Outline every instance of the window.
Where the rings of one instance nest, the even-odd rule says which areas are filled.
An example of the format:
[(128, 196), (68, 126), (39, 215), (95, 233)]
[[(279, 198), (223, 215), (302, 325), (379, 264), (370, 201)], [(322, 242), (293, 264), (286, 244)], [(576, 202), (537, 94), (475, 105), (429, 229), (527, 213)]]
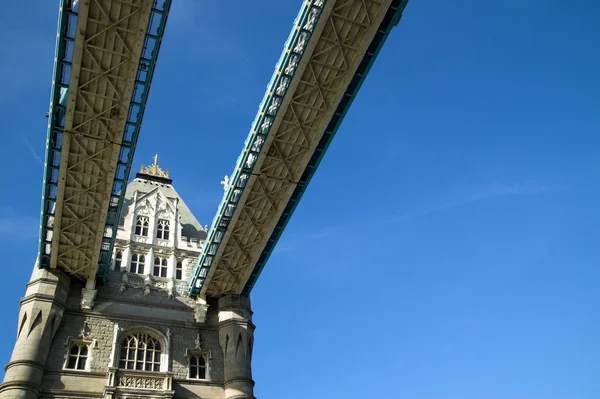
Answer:
[(167, 277), (167, 259), (165, 258), (155, 257), (154, 262), (154, 266), (153, 275), (159, 277)]
[(66, 367), (67, 369), (80, 370), (85, 370), (88, 356), (88, 345), (84, 343), (78, 342), (72, 342), (69, 350), (68, 357)]
[(131, 258), (130, 273), (144, 274), (144, 270), (145, 256), (143, 255), (133, 254)]
[(145, 216), (137, 216), (137, 218), (135, 230), (135, 234), (137, 235), (144, 236), (148, 236), (149, 222), (149, 218)]
[(119, 270), (121, 266), (122, 262), (122, 253), (121, 251), (117, 251), (115, 257), (115, 270)]
[(206, 358), (202, 355), (192, 355), (190, 358), (188, 378), (193, 379), (206, 379)]
[(180, 280), (183, 279), (182, 273), (183, 275), (182, 261), (177, 261), (176, 266), (175, 278)]
[(127, 336), (122, 340), (120, 352), (119, 368), (123, 369), (149, 371), (160, 371), (161, 347), (159, 340), (146, 333), (135, 333)]
[(169, 221), (167, 220), (161, 219), (158, 221), (157, 232), (157, 238), (167, 240), (169, 239)]

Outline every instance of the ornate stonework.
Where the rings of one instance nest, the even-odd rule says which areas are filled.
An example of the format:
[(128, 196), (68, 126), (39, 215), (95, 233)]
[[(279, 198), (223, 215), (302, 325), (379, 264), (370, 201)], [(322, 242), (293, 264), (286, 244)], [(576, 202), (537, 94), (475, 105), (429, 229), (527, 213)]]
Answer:
[(164, 378), (151, 377), (147, 377), (131, 376), (123, 375), (119, 377), (117, 386), (120, 387), (134, 388), (149, 389), (158, 389), (162, 390), (164, 387)]
[(154, 158), (154, 163), (151, 165), (145, 168), (143, 164), (141, 165), (139, 174), (142, 174), (164, 178), (169, 178), (169, 170), (163, 171), (158, 165), (158, 160), (159, 158), (157, 153)]
[[(28, 344), (50, 333), (43, 347), (47, 352), (44, 373), (51, 373), (52, 378), (44, 378), (40, 392), (51, 392), (54, 397), (117, 399), (173, 399), (176, 389), (188, 398), (225, 399), (224, 359), (219, 346), (219, 320), (217, 304), (198, 303), (186, 294), (188, 280), (207, 234), (168, 181), (157, 179), (145, 179), (139, 175), (126, 188), (124, 214), (120, 217), (111, 267), (106, 280), (95, 287), (88, 287), (57, 270), (36, 269), (30, 287), (39, 287), (40, 301), (28, 287), (27, 300), (22, 302), (18, 330), (26, 332), (18, 336), (15, 353), (35, 365), (27, 356), (38, 351), (29, 351)], [(202, 354), (205, 358), (205, 378), (190, 378), (191, 359), (187, 353)], [(37, 367), (33, 373), (18, 375), (16, 380), (29, 378), (39, 372)], [(132, 341), (140, 332), (154, 339)], [(8, 367), (6, 373), (15, 375), (20, 372), (17, 367)], [(138, 215), (144, 218), (136, 233), (136, 223)], [(58, 301), (48, 301), (49, 296), (57, 297)]]

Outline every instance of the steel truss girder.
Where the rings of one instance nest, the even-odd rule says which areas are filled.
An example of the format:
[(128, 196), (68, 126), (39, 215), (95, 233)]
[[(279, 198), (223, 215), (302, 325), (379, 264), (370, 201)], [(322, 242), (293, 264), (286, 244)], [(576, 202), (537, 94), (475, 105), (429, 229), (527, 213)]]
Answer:
[(378, 29), (351, 80), (345, 91), (343, 96), (327, 126), (316, 150), (311, 157), (301, 178), (294, 190), (271, 234), (255, 266), (246, 283), (243, 293), (249, 294), (257, 280), (276, 244), (292, 215), (312, 177), (317, 169), (325, 153), (342, 122), (369, 71), (392, 29), (399, 22), (408, 0), (393, 0), (388, 8), (385, 16), (379, 25)]
[[(259, 115), (234, 172), (231, 183), (217, 215), (189, 284), (190, 296), (217, 296), (245, 291), (249, 279), (282, 217), (283, 213), (306, 173), (307, 168), (318, 149), (328, 126), (382, 22), (393, 6), (393, 0), (359, 0), (307, 2), (301, 11), (261, 107)], [(312, 29), (306, 29), (312, 19)]]
[(49, 120), (40, 234), (39, 267), (60, 267), (80, 277), (92, 277), (97, 264), (97, 277), (104, 280), (108, 271), (124, 194), (147, 99), (165, 27), (171, 0), (91, 0), (87, 2), (72, 0), (61, 0)]
[(105, 226), (111, 191), (118, 160), (137, 67), (142, 51), (152, 0), (111, 1), (92, 0), (79, 4), (78, 22), (75, 38), (60, 163), (51, 258), (50, 267), (60, 267), (83, 278), (95, 278)]

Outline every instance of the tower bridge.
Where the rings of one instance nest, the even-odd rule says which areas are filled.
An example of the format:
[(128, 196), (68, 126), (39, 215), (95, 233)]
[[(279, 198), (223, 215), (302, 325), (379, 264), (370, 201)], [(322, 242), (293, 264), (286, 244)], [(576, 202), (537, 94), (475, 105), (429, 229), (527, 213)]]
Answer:
[(199, 224), (175, 190), (172, 177), (158, 165), (158, 156), (128, 184), (132, 162), (172, 0), (60, 0), (44, 172), (38, 260), (20, 308), (17, 341), (0, 390), (0, 398), (84, 397), (113, 398), (140, 397), (169, 398), (187, 395), (209, 398), (254, 398), (251, 362), (254, 341), (250, 293), (391, 30), (399, 21), (408, 0), (312, 0), (303, 2), (232, 174), (223, 180), (225, 192), (209, 229)]

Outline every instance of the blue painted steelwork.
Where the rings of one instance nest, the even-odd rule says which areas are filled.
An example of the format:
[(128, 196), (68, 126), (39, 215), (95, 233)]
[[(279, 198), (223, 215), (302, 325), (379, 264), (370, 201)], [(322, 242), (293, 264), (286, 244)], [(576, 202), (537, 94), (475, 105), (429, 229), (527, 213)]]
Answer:
[(345, 92), (322, 137), (289, 201), (284, 210), (258, 260), (256, 265), (249, 278), (243, 291), (246, 295), (250, 293), (291, 217), (302, 196), (334, 137), (369, 71), (393, 27), (398, 24), (408, 0), (394, 0), (390, 6), (357, 70)]
[(60, 158), (66, 111), (66, 105), (71, 69), (78, 9), (77, 0), (64, 0), (60, 1), (56, 46), (50, 107), (48, 115), (49, 120), (46, 147), (46, 152), (42, 199), (40, 229), (40, 243), (38, 259), (38, 266), (46, 268), (50, 267), (50, 256), (56, 200), (59, 171)]
[(276, 65), (275, 72), (270, 81), (251, 130), (245, 142), (244, 149), (238, 159), (228, 187), (214, 219), (188, 285), (189, 296), (196, 297), (200, 292), (231, 220), (265, 141), (268, 135), (273, 122), (306, 48), (326, 2), (325, 0), (314, 0), (306, 2), (299, 12), (280, 58)]
[(124, 132), (109, 204), (105, 228), (101, 246), (96, 278), (104, 283), (106, 279), (110, 264), (126, 187), (128, 180), (141, 125), (152, 80), (172, 0), (154, 0), (144, 40), (144, 45), (140, 59)]
[[(128, 179), (152, 79), (171, 3), (171, 0), (154, 0), (144, 40), (144, 46), (140, 60), (123, 137), (109, 204), (106, 223), (101, 246), (97, 275), (98, 280), (104, 281), (108, 272), (126, 185)], [(60, 5), (54, 71), (49, 117), (45, 171), (44, 175), (40, 232), (39, 267), (49, 268), (54, 215), (57, 189), (66, 104), (77, 21), (78, 0), (62, 0)]]

